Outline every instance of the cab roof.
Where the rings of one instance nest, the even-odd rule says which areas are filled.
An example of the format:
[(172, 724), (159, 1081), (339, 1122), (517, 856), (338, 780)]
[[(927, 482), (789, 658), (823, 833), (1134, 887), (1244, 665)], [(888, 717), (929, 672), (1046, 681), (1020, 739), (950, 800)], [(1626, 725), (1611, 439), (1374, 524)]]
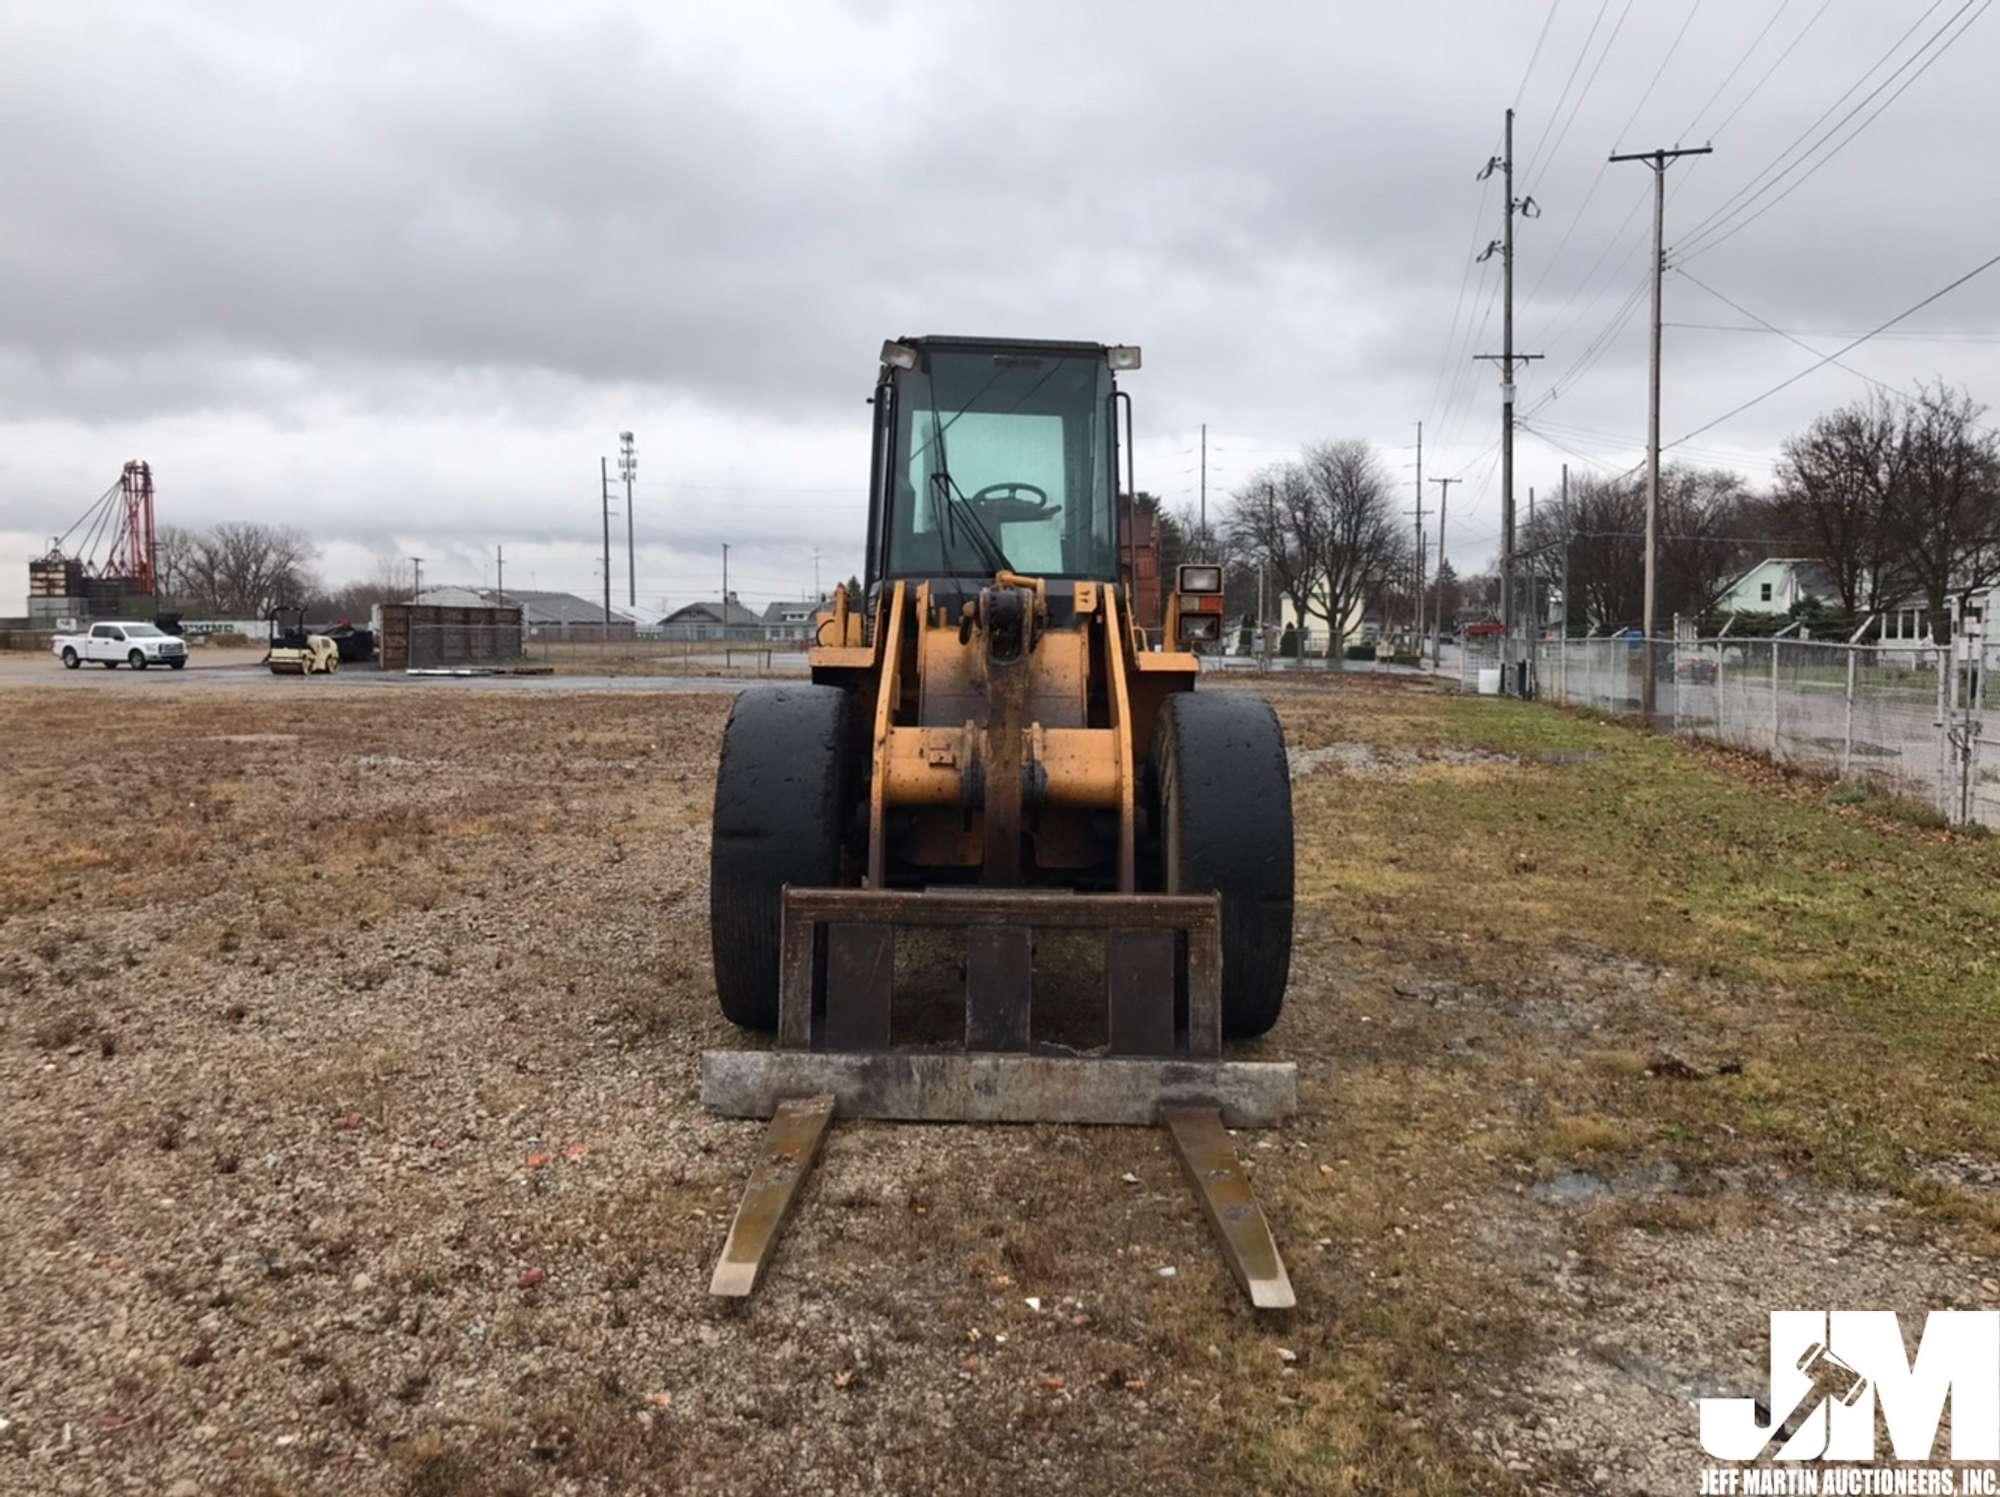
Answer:
[(1104, 355), (1111, 345), (1085, 341), (1051, 340), (953, 335), (901, 336), (893, 341), (907, 345), (934, 348), (966, 347), (987, 349), (998, 348), (1031, 350), (1080, 355)]

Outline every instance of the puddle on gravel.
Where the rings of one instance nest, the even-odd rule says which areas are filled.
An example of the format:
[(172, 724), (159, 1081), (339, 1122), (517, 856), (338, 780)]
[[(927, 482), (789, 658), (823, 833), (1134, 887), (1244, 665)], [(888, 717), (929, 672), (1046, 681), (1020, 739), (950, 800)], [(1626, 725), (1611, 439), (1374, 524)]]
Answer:
[(2000, 1163), (1990, 1160), (1982, 1160), (1966, 1153), (1925, 1160), (1913, 1155), (1906, 1155), (1906, 1162), (1921, 1175), (1944, 1185), (1971, 1191), (1987, 1192), (2000, 1190)]
[(1534, 1028), (1569, 1033), (1587, 1033), (1598, 1027), (1602, 1011), (1595, 1004), (1552, 993), (1508, 993), (1483, 984), (1463, 984), (1442, 980), (1428, 980), (1396, 986), (1393, 991), (1398, 998), (1423, 1003), (1439, 1013), (1488, 1013)]
[(1537, 1183), (1529, 1189), (1530, 1198), (1557, 1206), (1585, 1206), (1613, 1200), (1643, 1199), (1676, 1192), (1682, 1187), (1682, 1172), (1670, 1161), (1620, 1172), (1610, 1177), (1586, 1171), (1571, 1170)]
[(1287, 748), (1290, 776), (1295, 781), (1329, 766), (1348, 774), (1393, 776), (1411, 773), (1430, 765), (1471, 766), (1508, 766), (1518, 762), (1509, 755), (1478, 749), (1439, 747), (1423, 749), (1380, 749), (1368, 743), (1349, 741), (1309, 748)]

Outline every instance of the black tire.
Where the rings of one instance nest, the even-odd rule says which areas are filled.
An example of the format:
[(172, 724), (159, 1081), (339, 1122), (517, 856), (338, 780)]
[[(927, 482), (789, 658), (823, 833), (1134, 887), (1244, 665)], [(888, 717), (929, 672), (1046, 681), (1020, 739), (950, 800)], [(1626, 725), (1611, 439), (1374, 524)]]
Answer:
[(136, 649), (129, 652), (127, 658), (131, 668), (137, 671), (143, 671), (148, 666), (144, 654)]
[(712, 958), (720, 1007), (730, 1021), (745, 1028), (771, 1030), (777, 1025), (782, 888), (787, 884), (824, 887), (840, 881), (842, 832), (849, 812), (848, 748), (851, 694), (833, 686), (752, 687), (738, 695), (724, 731), (712, 820), (711, 875)]
[(115, 670), (119, 662), (114, 659), (107, 659), (100, 662), (107, 671)]
[(1153, 755), (1159, 798), (1159, 832), (1163, 888), (1168, 893), (1220, 892), (1222, 899), (1222, 1029), (1227, 1038), (1251, 1038), (1268, 1032), (1280, 1015), (1287, 983), (1293, 931), (1294, 857), (1290, 780), (1281, 729), (1269, 705), (1259, 699), (1235, 694), (1182, 692), (1166, 698), (1156, 724)]
[(65, 647), (61, 654), (61, 662), (66, 669), (74, 670), (80, 667), (81, 661), (76, 651), (70, 647)]
[(168, 662), (170, 668), (177, 671), (183, 669), (187, 661), (183, 658), (175, 658)]

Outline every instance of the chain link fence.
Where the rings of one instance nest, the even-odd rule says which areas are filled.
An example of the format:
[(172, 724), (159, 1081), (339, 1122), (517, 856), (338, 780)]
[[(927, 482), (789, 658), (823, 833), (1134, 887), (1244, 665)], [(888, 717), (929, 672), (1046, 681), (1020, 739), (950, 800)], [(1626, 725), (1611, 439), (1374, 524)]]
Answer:
[(748, 674), (803, 675), (807, 670), (804, 641), (733, 641), (667, 640), (637, 636), (629, 632), (506, 626), (448, 624), (410, 626), (407, 663), (384, 658), (385, 667), (421, 670), (545, 670), (565, 674)]
[(1651, 675), (1653, 726), (1761, 754), (1781, 763), (1922, 802), (1953, 823), (2000, 826), (2000, 701), (1989, 681), (2000, 661), (2000, 645), (1892, 647), (1783, 639), (1724, 638), (1673, 641), (1620, 638), (1536, 641), (1505, 652), (1499, 639), (1467, 640), (1461, 657), (1460, 684), (1468, 692), (1520, 694), (1617, 716), (1645, 717), (1647, 678)]

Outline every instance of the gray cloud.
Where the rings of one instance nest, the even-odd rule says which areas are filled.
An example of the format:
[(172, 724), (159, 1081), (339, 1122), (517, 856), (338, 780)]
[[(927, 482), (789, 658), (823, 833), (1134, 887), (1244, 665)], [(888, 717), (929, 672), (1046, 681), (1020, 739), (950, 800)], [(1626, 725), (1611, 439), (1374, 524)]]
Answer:
[[(131, 454), (151, 457), (176, 521), (296, 514), (331, 543), (476, 556), (494, 540), (545, 544), (565, 584), (591, 587), (594, 461), (622, 425), (642, 432), (641, 528), (660, 581), (698, 585), (722, 539), (741, 547), (745, 577), (807, 576), (812, 548), (853, 559), (873, 348), (898, 331), (985, 331), (1140, 340), (1141, 481), (1182, 496), (1192, 430), (1212, 425), (1215, 494), (1286, 443), (1340, 433), (1403, 447), (1426, 417), (1433, 473), (1466, 469), (1461, 562), (1489, 551), (1495, 493), (1477, 487), (1496, 415), (1492, 373), (1457, 358), (1499, 346), (1482, 270), (1461, 302), (1466, 252), (1498, 229), (1495, 194), (1475, 231), (1475, 181), (1547, 10), (1542, 5), (1223, 6), (481, 7), (183, 5), (146, 11), (56, 2), (16, 7), (0, 66), (0, 193), (0, 531), (24, 538), (61, 529)], [(2000, 122), (1978, 26), (1831, 165), (1789, 199), (1688, 269), (1781, 326), (1867, 328), (1991, 253), (1984, 153)], [(1605, 152), (1676, 139), (1777, 7), (1701, 9), (1650, 95), (1647, 86), (1688, 12), (1679, 4), (1633, 7), (1567, 134), (1557, 98), (1596, 10), (1560, 3), (1522, 97), (1518, 155), (1563, 140), (1524, 180), (1545, 210), (1521, 231), (1521, 347), (1550, 355), (1521, 384), (1530, 403), (1583, 352), (1640, 273), (1644, 209), (1611, 239), (1645, 185), (1640, 167), (1601, 168)], [(1887, 49), (1918, 13), (1837, 0), (1675, 192), (1671, 223), (1691, 227), (1772, 158)], [(1669, 435), (1755, 394), (1808, 361), (1779, 338), (1679, 328), (1670, 333)], [(1644, 308), (1542, 415), (1548, 437), (1613, 464), (1644, 426)], [(1702, 438), (1702, 451), (1758, 457), (1813, 412), (1863, 388), (1831, 369)], [(1992, 389), (1995, 343), (1873, 343), (1853, 362), (1891, 383), (1937, 372)], [(1912, 326), (2000, 329), (2000, 281), (1972, 286)], [(1790, 5), (1701, 128), (1722, 118), (1814, 11)], [(1670, 320), (1740, 324), (1742, 317), (1675, 278)], [(1564, 453), (1526, 438), (1521, 482), (1550, 486)], [(0, 542), (0, 608), (27, 543)]]

